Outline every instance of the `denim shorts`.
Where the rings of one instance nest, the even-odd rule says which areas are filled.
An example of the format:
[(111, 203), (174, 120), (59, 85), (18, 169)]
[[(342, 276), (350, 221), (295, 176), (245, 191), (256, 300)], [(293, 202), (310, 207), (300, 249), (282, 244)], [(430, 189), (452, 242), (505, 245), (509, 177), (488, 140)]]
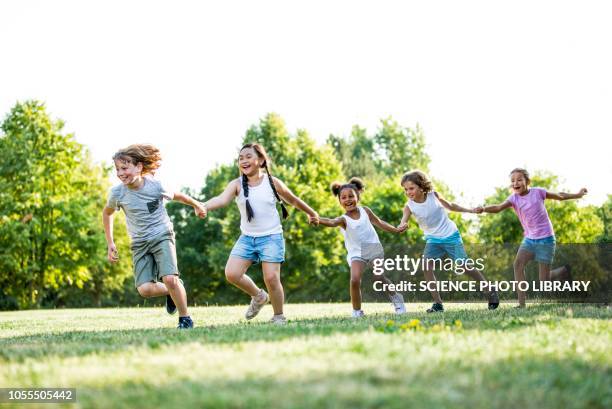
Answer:
[(458, 231), (446, 238), (440, 239), (432, 238), (428, 238), (424, 250), (424, 258), (429, 259), (440, 259), (447, 255), (450, 258), (454, 260), (464, 260), (468, 258), (459, 232)]
[(256, 263), (261, 262), (267, 262), (280, 263), (284, 262), (285, 248), (284, 238), (282, 233), (278, 233), (259, 237), (248, 236), (243, 234), (237, 240), (229, 256), (239, 257), (243, 259), (250, 260)]
[(534, 239), (524, 238), (519, 248), (519, 251), (523, 250), (533, 254), (536, 261), (541, 263), (552, 264), (554, 256), (556, 245), (556, 241), (555, 236), (550, 236), (544, 238), (538, 239)]

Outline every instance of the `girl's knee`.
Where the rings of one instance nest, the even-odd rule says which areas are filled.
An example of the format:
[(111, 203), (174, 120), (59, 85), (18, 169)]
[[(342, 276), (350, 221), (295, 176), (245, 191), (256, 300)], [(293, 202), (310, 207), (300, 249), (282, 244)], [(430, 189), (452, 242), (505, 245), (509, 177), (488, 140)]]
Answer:
[(228, 282), (235, 284), (239, 282), (242, 275), (234, 271), (226, 269), (225, 272), (225, 276)]
[(361, 278), (359, 277), (351, 277), (350, 282), (351, 287), (355, 288), (359, 288), (361, 285)]
[(274, 272), (272, 273), (264, 273), (263, 278), (267, 286), (272, 287), (280, 286), (280, 280), (279, 275)]

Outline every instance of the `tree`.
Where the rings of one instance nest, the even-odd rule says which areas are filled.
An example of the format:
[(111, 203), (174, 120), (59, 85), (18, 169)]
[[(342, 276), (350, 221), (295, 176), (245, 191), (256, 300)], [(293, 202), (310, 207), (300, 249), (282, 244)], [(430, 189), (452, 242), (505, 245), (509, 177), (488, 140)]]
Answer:
[(0, 214), (0, 284), (5, 297), (12, 297), (20, 307), (39, 306), (45, 299), (52, 303), (61, 296), (61, 290), (70, 286), (81, 288), (97, 271), (90, 269), (105, 256), (105, 247), (99, 246), (103, 232), (99, 231), (100, 195), (103, 190), (104, 172), (92, 164), (89, 156), (82, 146), (74, 140), (73, 134), (62, 133), (64, 122), (50, 119), (43, 104), (34, 100), (16, 104), (2, 124), (3, 135), (0, 139)]

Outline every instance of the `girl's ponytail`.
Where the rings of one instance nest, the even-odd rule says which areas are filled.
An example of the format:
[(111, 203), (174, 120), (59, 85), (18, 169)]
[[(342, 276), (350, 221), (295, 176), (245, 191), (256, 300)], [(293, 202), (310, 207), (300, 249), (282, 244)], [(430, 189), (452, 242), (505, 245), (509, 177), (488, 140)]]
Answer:
[(280, 202), (283, 219), (286, 219), (288, 216), (288, 212), (284, 203), (281, 199), (278, 193), (274, 184), (272, 176), (269, 171), (267, 163), (267, 159), (264, 162), (264, 167), (268, 176), (268, 179), (272, 190), (278, 202)]
[(246, 198), (246, 209), (248, 222), (250, 222), (254, 216), (254, 213), (248, 199), (249, 189), (248, 184), (248, 180), (247, 176), (243, 174), (242, 177), (242, 186), (245, 198)]

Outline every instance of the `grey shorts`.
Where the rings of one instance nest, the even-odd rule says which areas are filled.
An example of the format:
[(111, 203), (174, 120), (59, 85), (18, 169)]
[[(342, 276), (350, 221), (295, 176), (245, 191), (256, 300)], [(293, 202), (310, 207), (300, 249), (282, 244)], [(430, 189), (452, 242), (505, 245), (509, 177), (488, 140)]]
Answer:
[(177, 262), (174, 231), (167, 231), (147, 241), (135, 242), (131, 244), (135, 285), (137, 288), (143, 284), (149, 282), (155, 282), (160, 281), (163, 276), (170, 275), (179, 275)]

